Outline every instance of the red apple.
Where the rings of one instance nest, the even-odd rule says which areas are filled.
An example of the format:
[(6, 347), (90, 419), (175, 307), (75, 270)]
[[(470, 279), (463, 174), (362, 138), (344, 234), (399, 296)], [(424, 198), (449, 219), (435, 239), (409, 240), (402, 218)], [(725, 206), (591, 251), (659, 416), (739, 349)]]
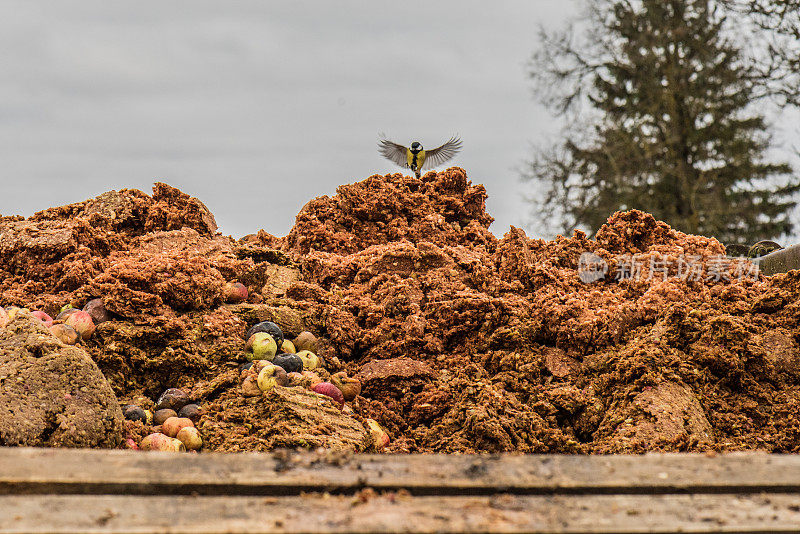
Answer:
[(249, 294), (247, 288), (242, 283), (236, 282), (228, 282), (225, 287), (225, 299), (227, 303), (235, 304), (243, 302), (247, 299)]
[(53, 319), (48, 314), (43, 311), (36, 310), (31, 312), (32, 316), (40, 320), (46, 327), (50, 327), (53, 323)]
[(80, 334), (82, 339), (90, 339), (95, 330), (95, 325), (91, 317), (88, 313), (81, 310), (76, 310), (65, 317), (64, 323), (74, 328)]
[(325, 395), (331, 398), (335, 402), (339, 405), (340, 409), (343, 408), (345, 400), (341, 391), (333, 384), (329, 382), (322, 382), (313, 386), (313, 391), (319, 394)]
[(182, 442), (161, 433), (154, 433), (143, 438), (139, 446), (143, 451), (163, 451), (180, 452), (185, 451), (185, 447)]
[(170, 437), (174, 438), (182, 428), (189, 427), (195, 427), (191, 419), (185, 418), (173, 417), (169, 417), (162, 425), (162, 429), (163, 433)]

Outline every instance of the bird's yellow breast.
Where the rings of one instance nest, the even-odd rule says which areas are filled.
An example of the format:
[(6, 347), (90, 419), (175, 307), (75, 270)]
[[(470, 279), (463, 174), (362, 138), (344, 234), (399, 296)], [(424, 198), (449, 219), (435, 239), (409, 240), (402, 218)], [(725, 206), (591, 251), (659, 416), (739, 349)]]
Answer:
[(425, 150), (422, 150), (416, 153), (416, 154), (409, 149), (407, 149), (407, 166), (411, 169), (415, 171), (421, 170), (425, 160), (426, 156)]

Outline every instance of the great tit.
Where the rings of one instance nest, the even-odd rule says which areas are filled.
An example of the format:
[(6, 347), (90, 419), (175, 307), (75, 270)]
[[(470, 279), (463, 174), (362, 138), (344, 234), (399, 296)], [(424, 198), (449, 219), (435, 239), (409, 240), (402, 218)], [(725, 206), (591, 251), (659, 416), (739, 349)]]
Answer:
[(461, 140), (455, 136), (439, 147), (426, 151), (419, 142), (414, 141), (409, 148), (385, 139), (379, 140), (379, 152), (388, 159), (399, 165), (413, 170), (418, 179), (421, 175), (421, 170), (428, 169), (442, 164), (451, 159), (461, 148)]

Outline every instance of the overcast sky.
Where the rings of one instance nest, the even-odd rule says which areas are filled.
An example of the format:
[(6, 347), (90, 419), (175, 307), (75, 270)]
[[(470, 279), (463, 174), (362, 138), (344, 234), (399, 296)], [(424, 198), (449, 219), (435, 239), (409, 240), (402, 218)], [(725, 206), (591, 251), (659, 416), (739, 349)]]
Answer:
[(335, 193), (336, 186), (399, 170), (377, 154), (376, 143), (380, 132), (405, 145), (416, 139), (429, 149), (458, 133), (465, 145), (452, 164), (465, 168), (472, 182), (486, 185), (489, 213), (497, 219), (490, 229), (500, 237), (511, 224), (524, 225), (529, 219), (518, 172), (531, 148), (559, 131), (554, 120), (532, 97), (525, 66), (536, 44), (536, 28), (560, 26), (577, 8), (576, 0), (302, 2), (292, 1), (112, 1), (106, 0), (0, 1), (0, 215), (29, 214), (48, 207), (84, 200), (111, 189), (138, 188), (150, 193), (153, 181), (163, 181), (201, 199), (214, 213), (222, 232), (236, 237), (262, 229), (279, 236), (287, 234), (299, 209), (314, 196)]
[(37, 2), (0, 0), (0, 213), (29, 215), (47, 207), (83, 200), (111, 189), (138, 188), (150, 193), (153, 181), (163, 181), (201, 199), (213, 211), (223, 233), (239, 236), (262, 228), (278, 236), (287, 234), (299, 209), (314, 196), (335, 193), (336, 186), (361, 180), (373, 174), (401, 171), (379, 156), (375, 146), (380, 132), (405, 145), (416, 139), (430, 149), (458, 133), (465, 147), (452, 163), (464, 167), (473, 183), (484, 183), (489, 193), (488, 210), (497, 219), (491, 229), (500, 236), (513, 224), (522, 224), (527, 216), (517, 172), (531, 144), (552, 125), (552, 118), (532, 99), (524, 64), (534, 49), (537, 24), (558, 24), (572, 12), (572, 0), (463, 1), (355, 1), (319, 2), (273, 1), (111, 2), (107, 0)]

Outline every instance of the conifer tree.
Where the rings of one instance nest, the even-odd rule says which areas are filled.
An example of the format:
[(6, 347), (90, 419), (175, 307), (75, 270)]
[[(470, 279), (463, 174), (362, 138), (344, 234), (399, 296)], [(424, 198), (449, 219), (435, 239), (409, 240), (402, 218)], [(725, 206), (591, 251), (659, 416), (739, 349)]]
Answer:
[(719, 0), (723, 7), (741, 22), (749, 27), (749, 35), (744, 34), (751, 56), (757, 60), (757, 68), (763, 80), (764, 93), (772, 97), (782, 106), (800, 106), (800, 0)]
[(634, 208), (643, 210), (685, 232), (713, 236), (726, 243), (746, 243), (779, 236), (792, 230), (789, 213), (795, 205), (793, 197), (800, 187), (788, 163), (772, 163), (764, 157), (770, 141), (765, 120), (754, 107), (761, 77), (754, 65), (748, 64), (726, 30), (726, 19), (709, 0), (593, 0), (583, 44), (575, 41), (575, 33), (542, 34), (542, 46), (533, 59), (531, 74), (543, 100), (574, 125), (555, 147), (537, 153), (526, 176), (546, 191), (539, 204), (540, 214), (568, 231), (577, 226), (594, 232), (614, 211)]

